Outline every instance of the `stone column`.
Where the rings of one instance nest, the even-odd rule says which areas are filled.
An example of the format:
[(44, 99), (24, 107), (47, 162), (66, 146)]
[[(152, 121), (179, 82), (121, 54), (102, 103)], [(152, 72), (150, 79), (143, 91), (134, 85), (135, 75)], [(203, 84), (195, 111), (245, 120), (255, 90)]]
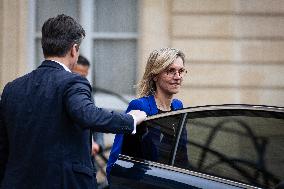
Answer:
[(140, 1), (139, 8), (139, 24), (138, 33), (139, 37), (138, 42), (138, 61), (139, 65), (137, 66), (138, 72), (138, 81), (140, 80), (144, 71), (147, 59), (149, 55), (152, 50), (157, 48), (168, 47), (170, 44), (170, 17), (171, 11), (170, 7), (171, 3), (171, 0), (144, 0)]
[(27, 36), (27, 32), (28, 24), (27, 26), (28, 4), (28, 0), (1, 0), (0, 3), (0, 50), (0, 95), (4, 87), (7, 83), (22, 75), (26, 72), (27, 63), (26, 56)]

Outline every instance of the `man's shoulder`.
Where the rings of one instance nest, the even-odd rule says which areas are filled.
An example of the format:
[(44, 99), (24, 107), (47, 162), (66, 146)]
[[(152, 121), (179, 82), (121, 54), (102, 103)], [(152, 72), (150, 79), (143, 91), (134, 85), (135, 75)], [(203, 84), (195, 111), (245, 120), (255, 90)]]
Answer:
[(89, 81), (84, 77), (78, 74), (74, 73), (67, 72), (69, 73), (67, 76), (67, 77), (69, 81), (69, 82), (76, 83), (80, 83), (88, 85), (90, 85)]
[[(78, 74), (67, 71), (60, 65), (56, 63), (55, 63), (57, 67), (39, 67), (45, 69), (47, 69), (46, 68), (51, 70), (44, 73), (45, 77), (51, 78), (49, 77), (51, 77), (55, 80), (63, 85), (73, 84), (78, 83), (87, 84), (85, 85), (90, 85), (90, 84), (87, 79)], [(39, 71), (39, 73), (41, 73), (39, 68), (39, 70), (35, 70), (36, 72)], [(59, 67), (60, 69), (57, 68)], [(52, 61), (51, 63), (53, 63)]]
[(23, 81), (27, 80), (30, 74), (29, 72), (28, 74), (26, 74), (15, 79), (9, 82), (5, 85), (4, 90), (5, 90), (19, 86), (21, 86)]
[(92, 90), (92, 87), (88, 80), (84, 77), (78, 74), (68, 72), (62, 80), (62, 82), (61, 80), (65, 92), (72, 91), (85, 90), (90, 92), (91, 94)]

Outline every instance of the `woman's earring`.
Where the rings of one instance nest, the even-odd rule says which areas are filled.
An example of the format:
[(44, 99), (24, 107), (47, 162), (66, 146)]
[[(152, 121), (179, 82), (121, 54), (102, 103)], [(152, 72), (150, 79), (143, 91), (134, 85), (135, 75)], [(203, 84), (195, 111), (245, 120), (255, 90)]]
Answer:
[(153, 86), (154, 86), (154, 81), (152, 79), (149, 83), (150, 87), (150, 92), (153, 96), (155, 94), (155, 90)]
[[(157, 76), (155, 76), (154, 78), (153, 76), (153, 81), (155, 81), (156, 83), (157, 79)], [(155, 82), (153, 82), (153, 83), (154, 83)]]

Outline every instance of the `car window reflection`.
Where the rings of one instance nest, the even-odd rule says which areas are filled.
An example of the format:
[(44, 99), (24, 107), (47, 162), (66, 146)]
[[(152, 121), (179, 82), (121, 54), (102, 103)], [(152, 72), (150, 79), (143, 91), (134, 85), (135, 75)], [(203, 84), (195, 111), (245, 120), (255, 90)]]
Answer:
[[(189, 114), (186, 127), (188, 140), (187, 145), (190, 169), (201, 172), (257, 186), (263, 187), (272, 188), (282, 180), (284, 180), (284, 166), (283, 162), (284, 146), (284, 120), (277, 115), (270, 114), (266, 112), (261, 113), (252, 111), (242, 112), (236, 112), (232, 111), (221, 111), (216, 114), (216, 110), (213, 115), (209, 112), (203, 113), (195, 113)], [(187, 168), (178, 164), (174, 164), (179, 167)], [(177, 153), (177, 157), (181, 155)], [(183, 145), (181, 142), (179, 145)]]

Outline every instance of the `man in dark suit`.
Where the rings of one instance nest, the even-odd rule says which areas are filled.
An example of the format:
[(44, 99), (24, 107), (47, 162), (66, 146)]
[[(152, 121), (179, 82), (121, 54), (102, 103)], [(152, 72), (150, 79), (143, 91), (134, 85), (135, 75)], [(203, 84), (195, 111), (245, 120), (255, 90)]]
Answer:
[(136, 125), (143, 121), (146, 117), (144, 112), (136, 110), (126, 114), (111, 112), (96, 107), (91, 99), (91, 87), (87, 79), (70, 71), (78, 59), (80, 43), (85, 35), (84, 29), (71, 17), (64, 15), (60, 15), (47, 20), (42, 26), (42, 47), (45, 60), (36, 70), (7, 84), (3, 91), (0, 103), (0, 189), (83, 189), (96, 188), (96, 181), (94, 168), (91, 159), (91, 142), (90, 129), (100, 132), (121, 133), (132, 133), (136, 131)]

